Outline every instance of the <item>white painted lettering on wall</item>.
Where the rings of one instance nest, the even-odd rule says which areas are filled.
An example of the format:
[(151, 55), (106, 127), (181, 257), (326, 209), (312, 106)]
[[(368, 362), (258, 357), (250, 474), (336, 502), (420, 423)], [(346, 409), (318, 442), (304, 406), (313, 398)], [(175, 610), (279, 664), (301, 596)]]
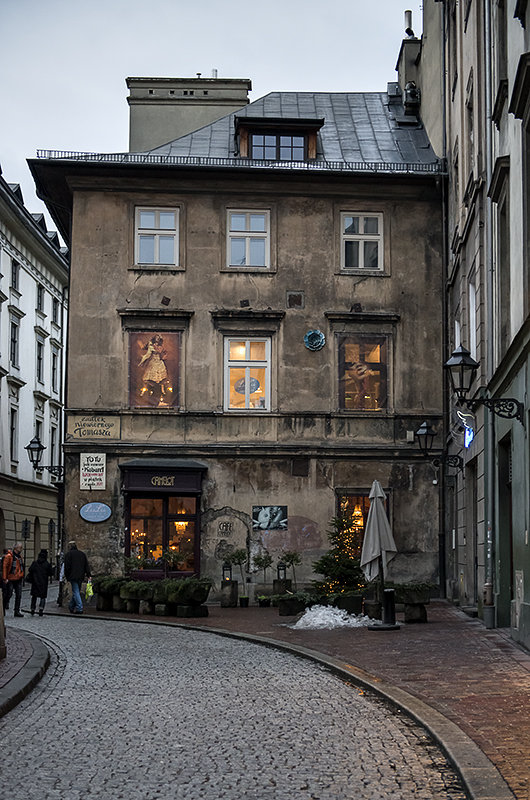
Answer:
[(103, 490), (106, 488), (106, 455), (94, 453), (80, 453), (80, 489)]
[(68, 416), (67, 437), (75, 439), (120, 439), (120, 422), (119, 418), (111, 416), (91, 416)]

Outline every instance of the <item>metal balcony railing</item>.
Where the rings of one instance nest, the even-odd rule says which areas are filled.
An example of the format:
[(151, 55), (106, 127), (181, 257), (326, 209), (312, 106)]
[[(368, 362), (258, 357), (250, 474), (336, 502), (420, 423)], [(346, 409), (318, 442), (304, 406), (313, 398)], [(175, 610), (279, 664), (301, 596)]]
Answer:
[(160, 155), (145, 153), (93, 153), (70, 151), (46, 150), (37, 150), (38, 159), (76, 161), (74, 162), (149, 165), (164, 165), (233, 168), (258, 168), (278, 171), (287, 170), (298, 171), (382, 173), (389, 174), (403, 173), (414, 174), (442, 174), (445, 168), (442, 161), (426, 163), (382, 162), (310, 161), (268, 161), (244, 158), (221, 158), (197, 156), (182, 156)]

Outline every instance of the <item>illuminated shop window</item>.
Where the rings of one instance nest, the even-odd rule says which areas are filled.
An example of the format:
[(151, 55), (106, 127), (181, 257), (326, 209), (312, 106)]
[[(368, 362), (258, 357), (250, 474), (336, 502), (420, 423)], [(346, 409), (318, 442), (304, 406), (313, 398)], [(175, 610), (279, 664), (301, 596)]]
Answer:
[[(342, 540), (349, 556), (353, 558), (360, 558), (367, 520), (370, 507), (369, 491), (353, 491), (342, 493), (338, 496), (338, 516), (350, 519), (350, 525), (346, 530)], [(388, 497), (385, 502), (388, 514)]]
[(251, 410), (266, 411), (270, 410), (270, 338), (241, 338), (225, 338), (225, 410)]
[(361, 334), (353, 334), (345, 336), (340, 336), (338, 340), (339, 352), (339, 405), (341, 410), (377, 411), (386, 409), (388, 404), (387, 391), (387, 362), (388, 356), (387, 337)]
[(168, 496), (166, 497), (150, 497), (130, 498), (130, 521), (129, 554), (137, 563), (136, 569), (170, 572), (195, 572), (197, 509), (196, 497)]

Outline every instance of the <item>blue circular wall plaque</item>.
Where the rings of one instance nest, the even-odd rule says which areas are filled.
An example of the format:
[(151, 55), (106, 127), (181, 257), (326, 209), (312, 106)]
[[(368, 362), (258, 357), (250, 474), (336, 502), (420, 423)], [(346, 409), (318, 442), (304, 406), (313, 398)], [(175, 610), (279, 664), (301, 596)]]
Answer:
[(82, 506), (79, 512), (81, 517), (85, 520), (91, 522), (102, 522), (106, 520), (111, 516), (112, 510), (108, 505), (98, 502), (91, 502)]
[(325, 344), (325, 335), (321, 331), (317, 330), (310, 330), (305, 334), (304, 339), (304, 343), (307, 348), (313, 351), (317, 351), (323, 348)]

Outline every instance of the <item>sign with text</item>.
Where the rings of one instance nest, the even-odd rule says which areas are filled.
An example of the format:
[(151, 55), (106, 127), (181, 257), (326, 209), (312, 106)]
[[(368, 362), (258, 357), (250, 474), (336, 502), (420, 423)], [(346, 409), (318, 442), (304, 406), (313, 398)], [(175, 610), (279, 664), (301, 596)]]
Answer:
[(120, 439), (120, 418), (116, 416), (80, 415), (72, 415), (68, 417), (67, 428), (67, 439), (82, 440), (90, 439), (99, 440)]
[(106, 488), (106, 455), (95, 453), (80, 453), (80, 489), (103, 490)]

